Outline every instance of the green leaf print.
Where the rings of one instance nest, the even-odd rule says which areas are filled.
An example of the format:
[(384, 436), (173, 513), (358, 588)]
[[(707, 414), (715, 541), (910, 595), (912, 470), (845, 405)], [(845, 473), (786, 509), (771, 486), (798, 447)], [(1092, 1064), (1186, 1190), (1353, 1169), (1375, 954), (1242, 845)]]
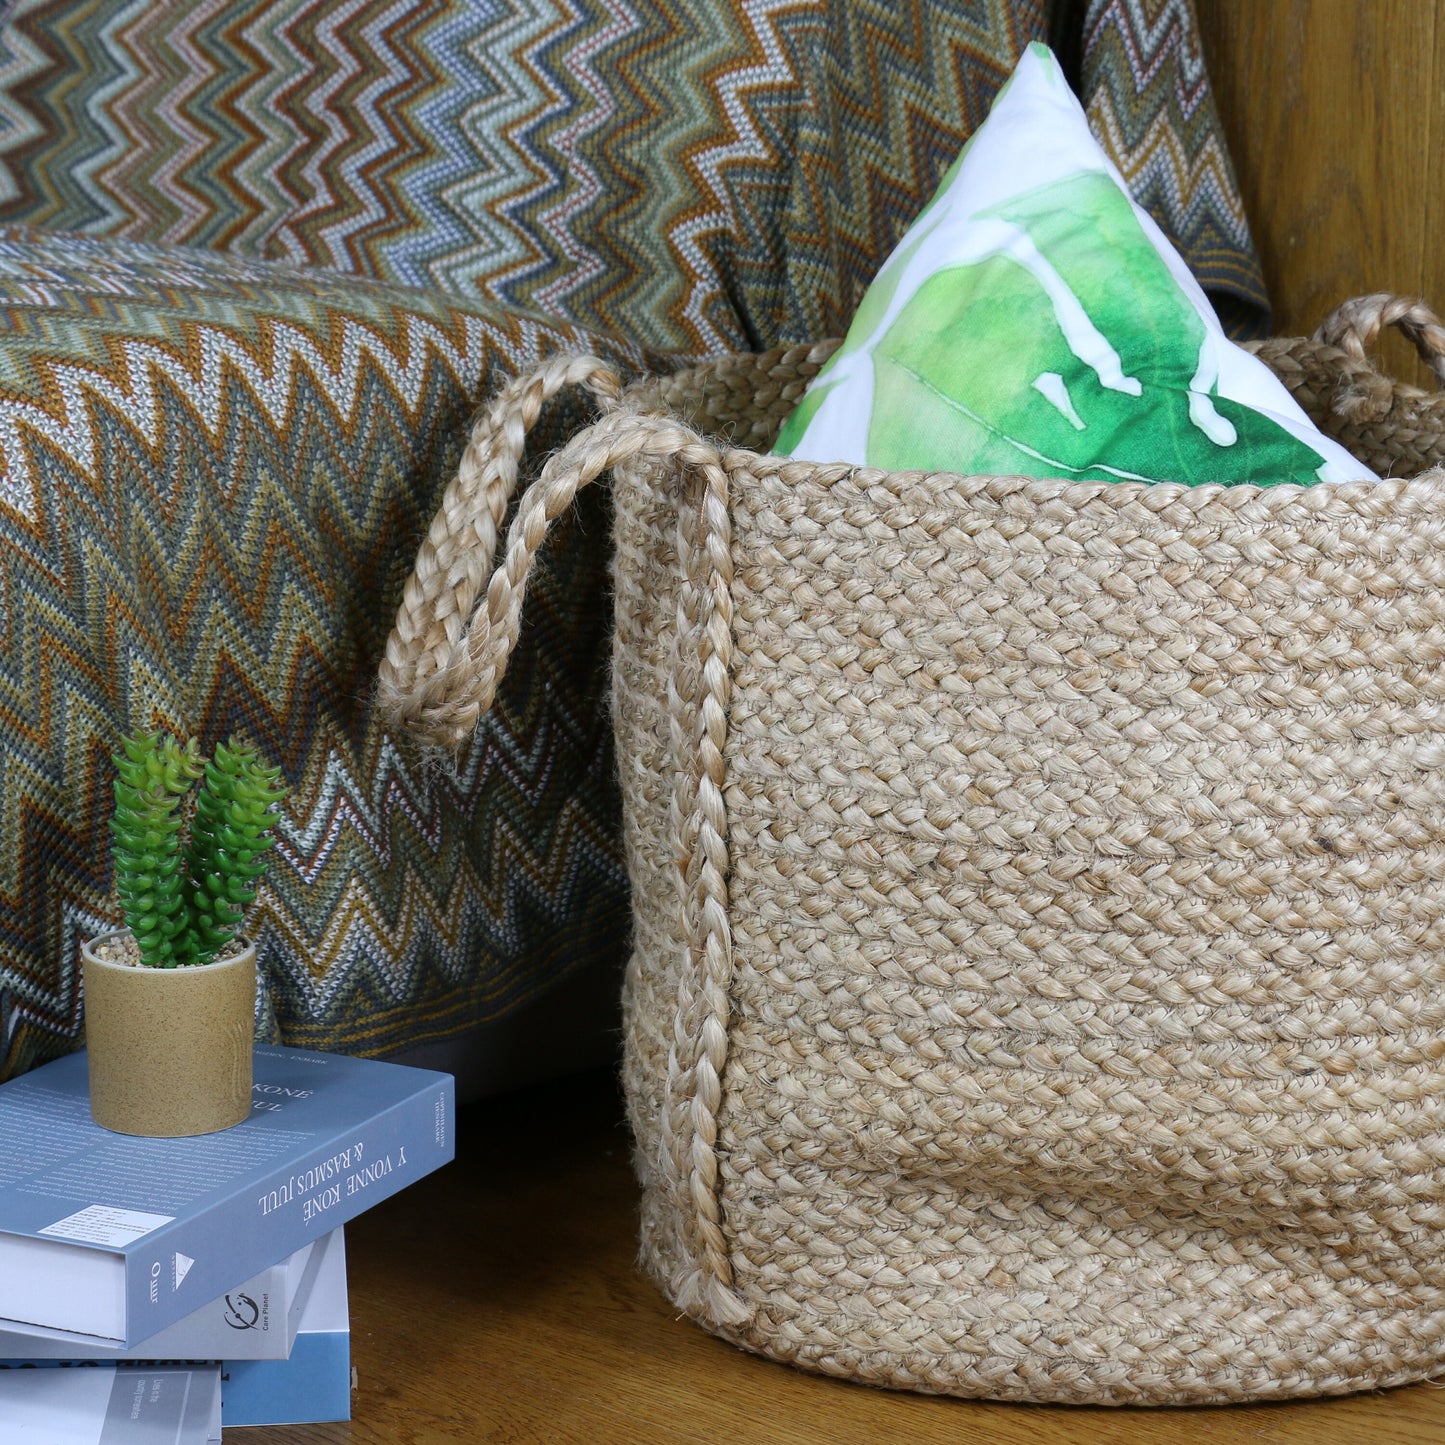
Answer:
[(924, 282), (873, 346), (874, 391), (867, 461), (889, 469), (923, 468), (1112, 480), (1128, 478), (1185, 482), (1314, 482), (1325, 459), (1266, 414), (1219, 396), (1206, 360), (1212, 353), (1204, 322), (1141, 226), (1130, 202), (1107, 174), (1085, 170), (978, 214), (992, 248), (975, 261), (941, 269)]
[(778, 455), (790, 455), (797, 446), (807, 428), (828, 394), (837, 383), (815, 381), (786, 420), (773, 449)]

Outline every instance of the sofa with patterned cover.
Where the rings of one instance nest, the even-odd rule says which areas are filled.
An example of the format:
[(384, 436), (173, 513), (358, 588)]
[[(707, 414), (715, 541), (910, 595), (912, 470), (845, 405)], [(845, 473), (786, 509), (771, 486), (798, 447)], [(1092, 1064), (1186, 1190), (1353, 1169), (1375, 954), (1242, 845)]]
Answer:
[[(84, 1035), (78, 943), (115, 921), (108, 850), (109, 754), (125, 730), (162, 725), (212, 744), (238, 732), (279, 764), (292, 788), (251, 930), (262, 947), (262, 1036), (306, 1046), (453, 1064), (474, 1089), (499, 1087), (605, 1058), (616, 1036), (609, 1003), (627, 947), (628, 913), (606, 705), (607, 500), (593, 488), (554, 539), (501, 700), (462, 758), (423, 758), (380, 726), (371, 701), (376, 667), (417, 541), (458, 457), (471, 411), (496, 383), (556, 349), (587, 347), (632, 373), (689, 356), (839, 334), (869, 279), (932, 191), (1028, 41), (1050, 38), (1071, 65), (1093, 125), (1138, 197), (1176, 240), (1237, 331), (1263, 328), (1263, 292), (1211, 103), (1189, 0), (826, 0), (105, 0), (16, 0), (0, 19), (0, 1078), (78, 1046)], [(541, 454), (581, 418), (576, 403), (557, 402), (536, 439)]]

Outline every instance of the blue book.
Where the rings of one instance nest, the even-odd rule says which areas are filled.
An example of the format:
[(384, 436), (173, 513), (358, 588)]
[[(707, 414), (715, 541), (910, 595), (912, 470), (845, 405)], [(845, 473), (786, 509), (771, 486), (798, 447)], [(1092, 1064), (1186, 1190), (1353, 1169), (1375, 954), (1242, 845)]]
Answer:
[(89, 1115), (87, 1061), (83, 1052), (62, 1058), (0, 1086), (0, 1320), (88, 1334), (130, 1348), (449, 1161), (454, 1157), (455, 1097), (452, 1076), (394, 1064), (276, 1046), (256, 1049), (253, 1114), (235, 1129), (191, 1138), (151, 1139), (114, 1134), (94, 1124)]
[(221, 1367), (221, 1416), (223, 1426), (278, 1425), (345, 1421), (350, 1419), (352, 1385), (349, 1310), (343, 1233), (340, 1229), (316, 1247), (321, 1256), (316, 1275), (309, 1285), (291, 1355), (285, 1359), (226, 1360)]

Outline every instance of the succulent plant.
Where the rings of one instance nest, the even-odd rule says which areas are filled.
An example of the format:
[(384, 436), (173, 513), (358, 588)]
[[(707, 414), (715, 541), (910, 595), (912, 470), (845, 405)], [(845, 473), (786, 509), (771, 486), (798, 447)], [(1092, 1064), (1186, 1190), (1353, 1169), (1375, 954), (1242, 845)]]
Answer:
[(213, 961), (237, 932), (267, 865), (263, 856), (274, 842), (275, 806), (286, 794), (278, 769), (266, 767), (255, 750), (235, 742), (218, 745), (213, 760), (202, 758), (193, 739), (183, 746), (171, 736), (156, 732), (132, 734), (114, 756), (116, 809), (111, 823), (116, 892), (144, 966), (163, 968), (200, 965)]

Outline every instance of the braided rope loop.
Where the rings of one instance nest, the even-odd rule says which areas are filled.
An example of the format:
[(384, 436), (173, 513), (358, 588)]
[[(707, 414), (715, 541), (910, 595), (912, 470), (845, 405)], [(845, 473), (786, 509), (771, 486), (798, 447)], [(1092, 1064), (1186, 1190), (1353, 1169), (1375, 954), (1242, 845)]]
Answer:
[[(1399, 386), (1377, 370), (1368, 353), (1385, 327), (1394, 326), (1408, 339), (1441, 387), (1445, 389), (1445, 326), (1435, 312), (1421, 300), (1387, 293), (1377, 293), (1344, 301), (1317, 329), (1312, 339), (1340, 348), (1354, 365), (1351, 375), (1342, 376), (1334, 401), (1334, 410), (1347, 420), (1369, 424), (1387, 414)], [(1410, 387), (1411, 395), (1425, 395)]]
[[(720, 452), (685, 424), (619, 407), (617, 377), (591, 357), (562, 358), (505, 388), (481, 418), (415, 565), (382, 666), (379, 702), (393, 723), (448, 750), (462, 747), (495, 697), (518, 639), (529, 576), (551, 524), (571, 506), (578, 492), (614, 467), (647, 457), (663, 461), (684, 482), (677, 506), (681, 573), (668, 703), (674, 767), (673, 828), (678, 844), (679, 923), (684, 948), (665, 1086), (666, 1141), (657, 1164), (682, 1216), (685, 1259), (674, 1282), (674, 1295), (688, 1312), (719, 1324), (740, 1325), (750, 1316), (735, 1293), (718, 1198), (717, 1123), (727, 1049), (732, 952), (727, 903), (726, 739), (732, 645), (732, 565), (727, 473)], [(586, 384), (611, 408), (549, 459), (518, 505), (499, 565), (492, 569), (499, 531), (517, 481), (525, 439), (546, 400), (564, 385)], [(701, 502), (687, 504), (688, 478), (702, 478)]]
[(547, 401), (563, 388), (583, 384), (608, 408), (615, 405), (622, 389), (617, 373), (594, 356), (554, 357), (532, 373), (506, 385), (478, 416), (461, 459), (415, 560), (379, 670), (378, 705), (389, 726), (451, 751), (463, 745), (490, 704), (501, 673), (486, 674), (476, 665), (476, 654), (493, 657), (486, 640), (494, 624), (488, 610), (477, 608), (478, 597), (491, 569), (501, 525), (518, 481), (526, 440)]
[(1395, 326), (1412, 342), (1421, 358), (1445, 388), (1445, 326), (1433, 309), (1420, 300), (1388, 293), (1376, 293), (1343, 302), (1317, 329), (1314, 338), (1338, 346), (1356, 360), (1367, 361), (1367, 349), (1375, 342), (1384, 327)]

